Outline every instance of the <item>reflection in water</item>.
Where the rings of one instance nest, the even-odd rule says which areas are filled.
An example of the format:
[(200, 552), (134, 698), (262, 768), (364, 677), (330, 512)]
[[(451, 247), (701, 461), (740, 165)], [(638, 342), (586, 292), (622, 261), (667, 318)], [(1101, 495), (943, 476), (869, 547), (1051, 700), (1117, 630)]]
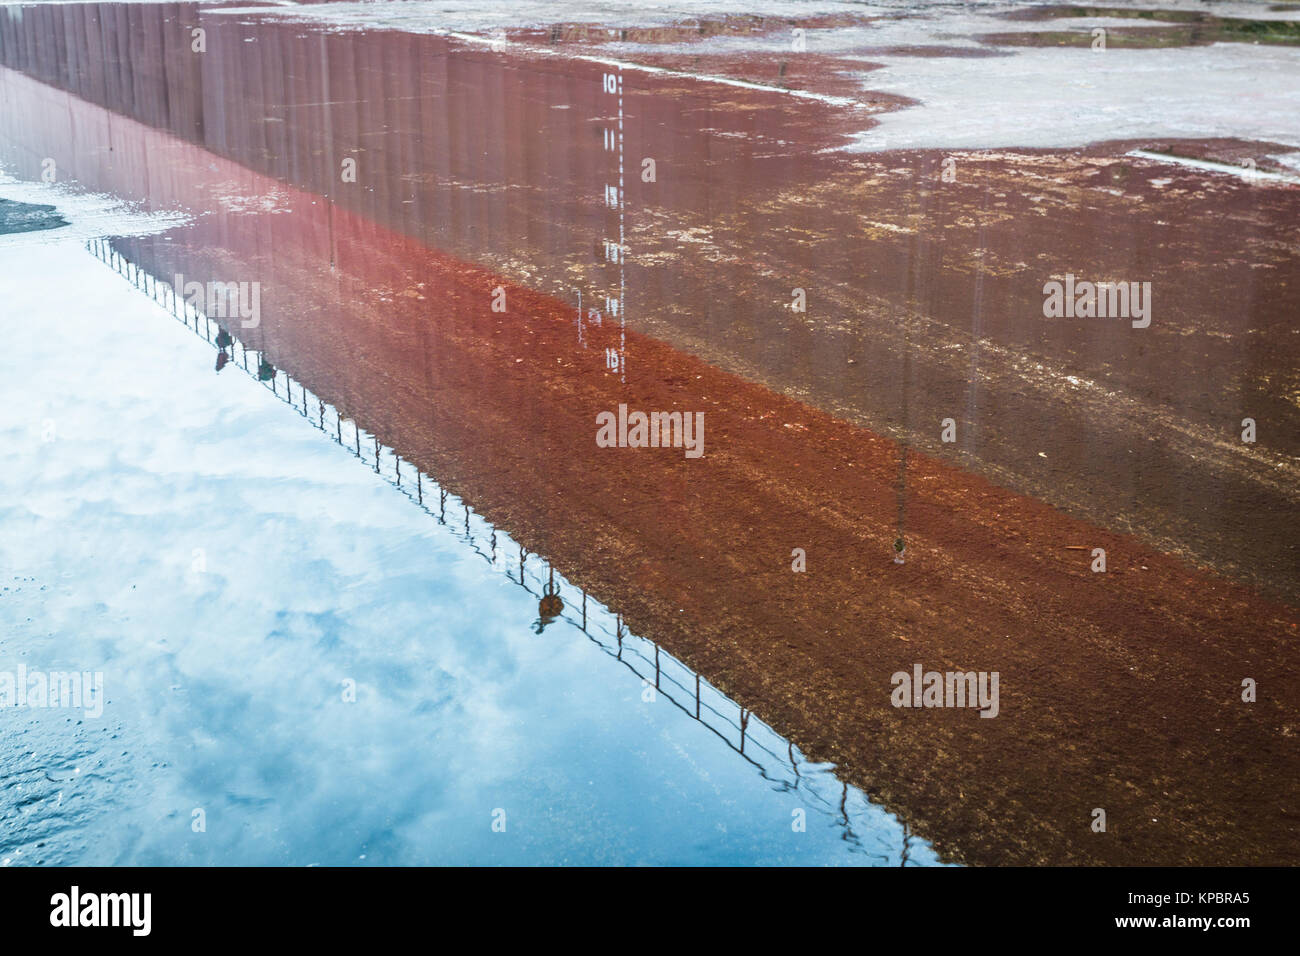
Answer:
[[(450, 525), (534, 595), (526, 615), (550, 645), (562, 620), (587, 620), (589, 594), (615, 612), (601, 646), (704, 720), (711, 685), (727, 692), (727, 745), (751, 758), (757, 719), (900, 815), (946, 854), (979, 862), (1280, 862), (1295, 854), (1277, 787), (1300, 774), (1292, 746), (1296, 610), (1186, 562), (1188, 555), (1284, 594), (1295, 590), (1295, 440), (1293, 313), (1295, 191), (1208, 189), (1202, 173), (1096, 152), (962, 154), (956, 183), (940, 183), (933, 153), (849, 157), (832, 149), (860, 115), (826, 103), (648, 73), (622, 87), (627, 156), (659, 159), (659, 182), (629, 177), (626, 197), (601, 201), (610, 166), (602, 134), (616, 123), (601, 64), (494, 51), (448, 37), (327, 34), (170, 5), (31, 7), (0, 23), (0, 147), (33, 180), (45, 155), (83, 183), (155, 208), (184, 208), (194, 220), (159, 237), (115, 240), (109, 253), (160, 302), (171, 275), (262, 284), (262, 322), (253, 330), (228, 321), (233, 362)], [(1042, 321), (1041, 280), (1083, 262), (1101, 274), (1158, 279), (1167, 316), (1144, 332)], [(889, 705), (890, 675), (918, 664), (1002, 673), (1004, 706), (997, 721), (948, 710), (903, 713)], [(706, 414), (710, 452), (699, 460), (593, 445), (594, 416), (620, 406)], [(1222, 423), (1261, 407), (1278, 426), (1255, 446), (1226, 441)], [(1243, 709), (1223, 681), (1247, 673), (1279, 692)], [(1128, 823), (1115, 840), (1098, 840), (1081, 822), (1097, 804)], [(665, 646), (690, 667), (676, 690), (659, 666)], [(61, 27), (74, 56), (44, 56), (38, 39)], [(938, 423), (964, 409), (961, 444), (941, 445)], [(188, 28), (208, 28), (209, 53), (189, 55)], [(812, 292), (808, 314), (785, 307), (795, 284)], [(1078, 559), (1094, 546), (1109, 553), (1105, 576)], [(1189, 216), (1191, 196), (1213, 201), (1225, 216)], [(791, 548), (807, 551), (809, 573), (791, 573)], [(365, 176), (342, 181), (339, 163), (354, 157)], [(1247, 288), (1246, 303), (1228, 302), (1222, 288)], [(1160, 223), (1190, 222), (1172, 242)], [(637, 303), (625, 327), (624, 288)]]
[[(456, 536), (491, 566), (538, 600), (539, 618), (532, 625), (535, 632), (562, 620), (627, 669), (647, 688), (707, 729), (779, 792), (798, 794), (812, 810), (836, 821), (850, 850), (878, 864), (931, 865), (938, 863), (931, 849), (861, 792), (836, 778), (832, 766), (809, 763), (794, 746), (654, 642), (630, 633), (620, 617), (559, 576), (548, 562), (541, 571), (521, 545), (516, 560), (506, 559), (517, 550), (514, 542), (427, 475), (352, 422), (347, 422), (337, 409), (285, 374), (282, 388), (264, 357), (232, 337), (210, 318), (116, 251), (110, 241), (93, 241), (85, 248), (223, 354), (229, 347), (242, 358), (236, 363), (337, 445), (348, 449), (441, 525), (460, 528)], [(880, 851), (892, 841), (890, 852)]]
[(218, 353), (215, 366), (215, 371), (219, 373), (231, 359), (228, 351), (235, 342), (226, 330), (222, 329), (217, 333), (216, 344), (218, 348)]
[(536, 633), (541, 634), (546, 626), (554, 621), (564, 610), (564, 605), (554, 581), (554, 571), (552, 567), (549, 571), (549, 579), (539, 602), (539, 618), (534, 624)]
[(19, 202), (0, 198), (0, 236), (28, 232), (59, 228), (67, 225), (67, 221), (57, 213), (54, 206)]
[[(647, 184), (627, 165), (626, 193), (612, 211), (599, 200), (613, 168), (598, 136), (616, 118), (602, 91), (600, 63), (492, 49), (463, 39), (385, 31), (331, 33), (252, 14), (236, 17), (188, 4), (105, 4), (11, 9), (0, 27), (0, 63), (265, 177), (266, 193), (248, 191), (242, 172), (209, 184), (208, 207), (243, 215), (287, 211), (285, 186), (328, 200), (313, 250), (331, 270), (348, 259), (335, 226), (336, 208), (569, 302), (604, 309), (604, 297), (635, 300), (631, 325), (733, 371), (879, 431), (890, 431), (901, 383), (902, 334), (912, 333), (910, 443), (1102, 527), (1127, 532), (1283, 596), (1297, 597), (1300, 554), (1274, 516), (1292, 511), (1300, 426), (1290, 288), (1300, 279), (1289, 242), (1300, 190), (1227, 184), (1163, 163), (1132, 160), (1129, 144), (1060, 154), (1015, 150), (849, 156), (833, 149), (883, 107), (874, 93), (854, 108), (643, 72), (618, 90), (624, 120), (618, 156), (656, 158), (661, 176)], [(1161, 315), (1141, 338), (1088, 324), (1042, 321), (1042, 282), (1086, 267), (1090, 273), (1156, 281)], [(114, 147), (98, 141), (90, 156), (53, 148), (50, 109), (34, 122), (47, 142), (17, 151), (27, 176), (51, 152), (88, 182), (111, 167)], [(1275, 423), (1251, 448), (1225, 441), (1226, 425), (1250, 411)], [(175, 174), (156, 167), (141, 199), (166, 203)], [(778, 307), (798, 279), (813, 295), (808, 313)], [(957, 443), (941, 444), (932, 423), (959, 415)], [(206, 29), (207, 53), (189, 53), (189, 29)], [(45, 56), (45, 36), (61, 36), (68, 53)], [(216, 254), (195, 267), (219, 275), (227, 265)], [(943, 181), (941, 161), (955, 158), (961, 174)], [(114, 125), (104, 117), (84, 125), (93, 137)], [(344, 160), (358, 163), (355, 182), (340, 179)], [(9, 121), (21, 125), (26, 104), (19, 97)], [(1223, 215), (1197, 215), (1205, 202)]]

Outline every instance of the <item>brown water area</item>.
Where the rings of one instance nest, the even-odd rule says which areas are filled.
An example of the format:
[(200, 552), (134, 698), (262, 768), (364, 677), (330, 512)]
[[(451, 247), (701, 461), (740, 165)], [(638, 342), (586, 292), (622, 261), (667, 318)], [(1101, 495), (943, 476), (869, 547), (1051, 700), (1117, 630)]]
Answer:
[[(188, 227), (115, 245), (162, 281), (258, 281), (261, 325), (229, 330), (330, 402), (798, 745), (883, 803), (950, 860), (970, 863), (1277, 864), (1300, 862), (1295, 500), (1300, 411), (1294, 235), (1300, 187), (1254, 185), (1125, 154), (1134, 147), (1242, 151), (1250, 144), (1111, 143), (1073, 151), (849, 154), (834, 148), (896, 102), (862, 93), (857, 106), (442, 37), (383, 32), (333, 33), (170, 6), (64, 5), (0, 21), (0, 140), (17, 175), (36, 179), (46, 156), (85, 186), (195, 217)], [(1155, 306), (1148, 329), (1120, 320), (1043, 318), (1043, 282), (1063, 275), (1152, 281)], [(999, 672), (1001, 713), (891, 706), (891, 674), (924, 669)], [(705, 414), (704, 451), (597, 447), (596, 416), (619, 408)], [(617, 151), (604, 147), (622, 119), (625, 199), (607, 202)], [(1261, 423), (1256, 445), (1238, 440), (1245, 416)], [(207, 29), (206, 53), (191, 53), (190, 29)], [(1258, 702), (1241, 702), (1242, 679), (1258, 681)], [(1106, 809), (1108, 832), (1092, 832), (1093, 808)], [(1106, 573), (1092, 572), (1092, 548), (1106, 549)], [(940, 441), (942, 419), (954, 419), (958, 441)], [(642, 182), (642, 158), (656, 159), (656, 181)], [(807, 552), (807, 572), (791, 572), (794, 548)], [(790, 309), (793, 288), (805, 290), (807, 313)], [(357, 160), (356, 183), (339, 177), (347, 158)], [(906, 540), (905, 564), (892, 561), (895, 538)]]

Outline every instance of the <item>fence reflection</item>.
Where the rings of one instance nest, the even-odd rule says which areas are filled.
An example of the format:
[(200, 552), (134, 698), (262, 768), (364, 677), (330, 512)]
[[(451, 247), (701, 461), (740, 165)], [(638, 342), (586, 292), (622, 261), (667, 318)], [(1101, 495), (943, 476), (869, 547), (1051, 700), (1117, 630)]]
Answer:
[(928, 844), (912, 835), (908, 827), (858, 789), (836, 778), (831, 765), (808, 762), (793, 744), (652, 640), (630, 633), (619, 615), (571, 583), (541, 556), (530, 553), (419, 469), (290, 376), (286, 368), (276, 368), (263, 352), (243, 341), (115, 249), (107, 239), (86, 242), (86, 249), (212, 346), (230, 362), (300, 413), (311, 425), (366, 464), (493, 567), (538, 600), (537, 634), (547, 625), (563, 621), (640, 679), (643, 685), (715, 736), (778, 791), (797, 794), (807, 808), (833, 821), (846, 844), (882, 865), (925, 865), (939, 862)]

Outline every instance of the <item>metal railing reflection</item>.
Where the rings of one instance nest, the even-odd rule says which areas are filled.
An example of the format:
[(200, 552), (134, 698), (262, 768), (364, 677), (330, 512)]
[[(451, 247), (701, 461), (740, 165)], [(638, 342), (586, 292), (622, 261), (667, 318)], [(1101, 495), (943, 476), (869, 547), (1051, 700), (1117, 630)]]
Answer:
[(567, 582), (543, 557), (530, 553), (423, 472), (289, 375), (284, 368), (275, 368), (265, 353), (239, 340), (215, 320), (177, 296), (175, 289), (142, 269), (101, 239), (86, 243), (87, 250), (218, 350), (218, 371), (231, 362), (301, 414), (314, 427), (370, 467), (491, 565), (539, 600), (537, 630), (563, 620), (641, 680), (642, 685), (706, 729), (751, 766), (777, 791), (797, 794), (809, 808), (831, 819), (854, 850), (887, 865), (920, 865), (912, 854), (925, 843), (912, 835), (908, 827), (858, 789), (836, 778), (832, 766), (808, 762), (794, 745), (655, 642), (628, 632), (620, 614), (593, 600), (586, 591)]

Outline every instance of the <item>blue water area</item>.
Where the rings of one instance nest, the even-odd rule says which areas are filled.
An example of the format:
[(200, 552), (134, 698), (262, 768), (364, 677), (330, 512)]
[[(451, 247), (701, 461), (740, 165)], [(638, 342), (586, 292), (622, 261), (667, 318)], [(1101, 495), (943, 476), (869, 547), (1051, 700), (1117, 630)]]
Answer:
[(8, 199), (0, 198), (0, 236), (26, 232), (40, 231), (59, 228), (68, 224), (66, 220), (58, 214), (54, 205), (25, 203)]
[[(133, 285), (129, 264), (107, 265), (78, 241), (0, 248), (0, 565), (0, 672), (102, 674), (102, 707), (12, 705), (0, 708), (0, 864), (933, 864), (935, 854), (892, 816), (791, 746), (645, 638), (625, 633), (622, 622), (496, 529), (369, 441), (362, 456), (336, 435), (353, 423), (316, 417), (317, 401), (279, 371), (271, 382), (257, 382), (255, 354), (239, 354), (218, 374), (209, 329), (184, 324)], [(554, 581), (565, 612), (540, 632), (538, 594)]]

